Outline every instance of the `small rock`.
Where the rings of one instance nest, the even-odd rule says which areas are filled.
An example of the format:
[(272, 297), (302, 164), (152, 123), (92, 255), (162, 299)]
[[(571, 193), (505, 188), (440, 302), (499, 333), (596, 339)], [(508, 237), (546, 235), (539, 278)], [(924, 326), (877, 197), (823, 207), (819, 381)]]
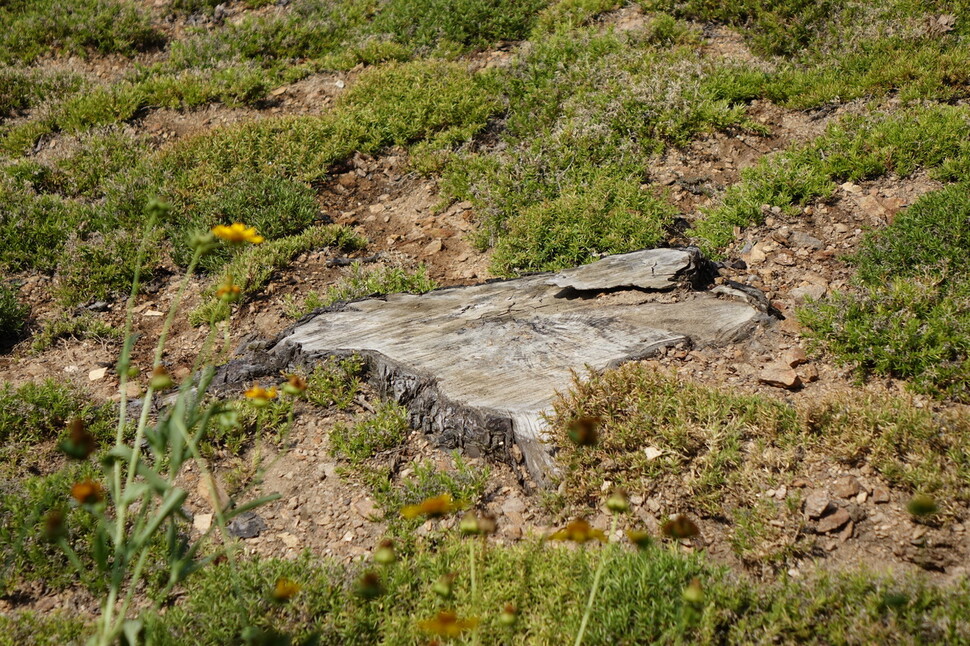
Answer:
[(386, 209), (386, 205), (378, 203), (369, 205), (368, 210), (373, 214), (377, 214), (381, 213)]
[(164, 313), (160, 311), (156, 310), (148, 310), (143, 313), (143, 316), (148, 317), (160, 317), (164, 315)]
[(853, 536), (854, 532), (855, 522), (850, 520), (843, 530), (840, 532), (838, 537), (841, 542), (845, 542)]
[(288, 547), (292, 548), (296, 547), (299, 543), (299, 539), (294, 535), (285, 531), (278, 536), (281, 542)]
[(510, 451), (510, 455), (513, 460), (518, 464), (522, 464), (524, 460), (524, 456), (521, 450), (517, 444), (512, 444)]
[(443, 247), (443, 243), (441, 239), (436, 239), (424, 246), (423, 253), (427, 255), (433, 255), (441, 251)]
[(775, 491), (774, 498), (779, 501), (784, 500), (787, 496), (788, 491), (786, 486), (782, 485)]
[(799, 376), (804, 383), (813, 383), (819, 379), (819, 375), (817, 367), (813, 365), (805, 365), (800, 367), (797, 372)]
[(783, 364), (770, 364), (761, 370), (759, 377), (759, 381), (772, 386), (790, 389), (798, 388), (801, 384), (801, 380), (797, 373), (788, 366)]
[(230, 535), (240, 538), (253, 538), (259, 536), (261, 532), (266, 530), (267, 526), (264, 520), (253, 512), (249, 511), (239, 515), (231, 521), (227, 527), (227, 530)]
[(856, 184), (849, 182), (841, 184), (840, 188), (844, 191), (851, 194), (862, 194), (862, 188)]
[(795, 346), (785, 351), (782, 355), (782, 361), (789, 366), (793, 368), (807, 362), (807, 356), (803, 348), (799, 346)]
[(816, 519), (820, 517), (832, 507), (831, 503), (828, 497), (825, 493), (816, 491), (806, 497), (804, 504), (804, 511), (807, 517), (811, 519)]
[(801, 231), (793, 231), (789, 238), (791, 244), (797, 247), (802, 247), (814, 249), (819, 249), (823, 248), (824, 244), (821, 240)]
[(127, 382), (125, 389), (127, 398), (134, 398), (138, 397), (142, 393), (141, 388), (137, 382)]
[(365, 520), (370, 520), (375, 515), (376, 509), (376, 504), (371, 500), (366, 498), (356, 503), (355, 508), (356, 512)]
[(102, 379), (106, 375), (107, 371), (107, 367), (102, 367), (89, 371), (88, 376), (89, 381), (96, 381)]
[(644, 452), (648, 461), (651, 461), (663, 455), (663, 451), (653, 446), (649, 446), (644, 448)]
[(766, 255), (759, 245), (756, 245), (749, 250), (741, 255), (741, 258), (748, 266), (762, 263), (766, 260)]
[(791, 289), (789, 293), (791, 297), (800, 300), (819, 300), (826, 294), (826, 287), (816, 284), (808, 284)]
[(856, 497), (856, 503), (861, 505), (865, 503), (868, 497), (868, 493), (864, 491), (861, 491)]
[(834, 495), (843, 499), (848, 499), (856, 496), (861, 492), (861, 487), (858, 481), (853, 476), (843, 476), (837, 480), (833, 488)]
[(507, 515), (516, 513), (521, 514), (526, 510), (526, 506), (523, 500), (517, 497), (511, 497), (502, 504), (502, 512)]
[(198, 480), (197, 489), (197, 493), (210, 505), (214, 507), (218, 505), (219, 509), (225, 509), (228, 503), (229, 499), (224, 490), (218, 481), (214, 482), (214, 488), (218, 501), (213, 501), (208, 479), (204, 476)]
[(874, 503), (881, 504), (888, 503), (890, 500), (890, 495), (888, 489), (881, 487), (874, 487), (872, 494), (872, 499)]
[(852, 520), (848, 511), (840, 508), (831, 514), (820, 519), (817, 526), (817, 533), (829, 533), (842, 527)]
[(206, 514), (195, 514), (193, 521), (193, 527), (200, 533), (204, 534), (210, 528), (213, 516), (210, 512)]

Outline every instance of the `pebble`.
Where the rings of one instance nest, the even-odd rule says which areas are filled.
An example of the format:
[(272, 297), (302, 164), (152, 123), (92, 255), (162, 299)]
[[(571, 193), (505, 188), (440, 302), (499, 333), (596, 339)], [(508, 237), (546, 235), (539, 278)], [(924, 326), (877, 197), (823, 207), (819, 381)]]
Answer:
[(847, 510), (841, 508), (830, 514), (820, 519), (817, 526), (817, 533), (829, 533), (842, 527), (851, 521), (851, 517)]
[(759, 374), (759, 381), (775, 387), (780, 387), (788, 389), (795, 389), (801, 386), (801, 380), (797, 373), (788, 366), (782, 363), (774, 363), (764, 367)]
[(847, 499), (857, 496), (861, 492), (861, 487), (858, 481), (853, 476), (843, 476), (837, 480), (832, 490), (834, 495), (840, 498)]
[(831, 507), (831, 503), (827, 495), (822, 492), (814, 492), (806, 497), (804, 504), (804, 511), (807, 517), (811, 519), (816, 519), (820, 517)]

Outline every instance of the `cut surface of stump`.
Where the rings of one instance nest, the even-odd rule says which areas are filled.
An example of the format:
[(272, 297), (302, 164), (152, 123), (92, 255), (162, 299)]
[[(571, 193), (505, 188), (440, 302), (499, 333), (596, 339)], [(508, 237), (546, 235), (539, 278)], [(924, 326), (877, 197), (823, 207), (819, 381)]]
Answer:
[(231, 362), (222, 379), (235, 382), (261, 377), (298, 364), (309, 364), (330, 356), (360, 355), (368, 365), (370, 378), (382, 394), (408, 406), (412, 425), (434, 436), (440, 446), (460, 449), (473, 456), (487, 454), (507, 459), (513, 442), (519, 446), (532, 477), (545, 484), (556, 470), (546, 439), (544, 414), (550, 410), (556, 393), (569, 389), (574, 374), (613, 367), (627, 361), (648, 357), (664, 348), (684, 343), (697, 347), (728, 344), (746, 337), (766, 315), (750, 303), (690, 289), (710, 280), (711, 267), (697, 249), (651, 249), (609, 257), (587, 265), (558, 272), (464, 287), (445, 288), (421, 295), (399, 294), (344, 303), (313, 313), (272, 341)]

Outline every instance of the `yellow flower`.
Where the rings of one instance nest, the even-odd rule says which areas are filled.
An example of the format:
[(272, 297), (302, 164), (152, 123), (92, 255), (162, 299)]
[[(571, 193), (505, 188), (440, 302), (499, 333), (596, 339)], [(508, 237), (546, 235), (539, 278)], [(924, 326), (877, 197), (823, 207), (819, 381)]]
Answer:
[(299, 584), (285, 577), (281, 577), (276, 581), (272, 596), (273, 600), (280, 602), (285, 602), (290, 600), (300, 591), (301, 587)]
[(420, 630), (442, 637), (449, 638), (459, 637), (465, 631), (475, 628), (479, 623), (479, 619), (474, 617), (464, 619), (458, 617), (453, 611), (441, 611), (434, 618), (417, 622)]
[(102, 487), (99, 483), (92, 480), (87, 480), (74, 484), (71, 489), (71, 496), (81, 504), (94, 504), (104, 500), (104, 491)]
[(237, 300), (241, 293), (241, 288), (233, 283), (233, 279), (232, 276), (227, 276), (227, 278), (221, 283), (216, 292), (216, 297), (229, 303), (230, 302)]
[(258, 244), (264, 241), (263, 236), (258, 235), (255, 228), (237, 222), (229, 226), (223, 225), (218, 225), (212, 228), (212, 232), (214, 235), (229, 242), (234, 243), (251, 242), (249, 243)]
[(606, 541), (605, 533), (601, 530), (592, 528), (586, 520), (578, 519), (567, 524), (565, 528), (561, 529), (549, 536), (550, 540), (567, 540), (582, 544), (592, 540)]
[(416, 505), (409, 505), (401, 509), (401, 515), (407, 519), (413, 519), (422, 515), (431, 518), (441, 517), (458, 509), (449, 493), (427, 499)]
[(267, 406), (271, 400), (277, 398), (277, 391), (275, 387), (267, 389), (262, 388), (259, 384), (254, 384), (251, 388), (245, 391), (244, 396), (249, 399), (254, 406), (261, 407)]

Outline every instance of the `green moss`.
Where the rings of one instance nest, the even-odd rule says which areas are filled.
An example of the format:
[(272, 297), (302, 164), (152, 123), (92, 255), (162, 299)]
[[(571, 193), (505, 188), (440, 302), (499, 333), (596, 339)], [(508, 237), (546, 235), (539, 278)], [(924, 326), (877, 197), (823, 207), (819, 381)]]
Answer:
[(371, 458), (376, 454), (399, 446), (404, 440), (409, 429), (407, 408), (392, 402), (381, 402), (372, 414), (356, 419), (352, 425), (337, 423), (329, 434), (331, 454), (347, 461), (353, 466), (358, 465)]
[(395, 293), (425, 293), (436, 288), (437, 284), (427, 276), (427, 268), (422, 264), (415, 272), (410, 273), (399, 267), (384, 265), (368, 267), (359, 263), (353, 263), (349, 269), (349, 274), (339, 279), (337, 283), (329, 287), (323, 296), (312, 291), (308, 292), (300, 305), (292, 300), (286, 303), (286, 313), (293, 318), (299, 318), (318, 308), (327, 307), (341, 301), (348, 301), (370, 296), (376, 296)]
[(848, 117), (829, 126), (824, 134), (813, 141), (764, 158), (755, 166), (742, 172), (742, 180), (727, 191), (717, 206), (708, 210), (692, 231), (707, 251), (715, 252), (734, 240), (733, 228), (763, 223), (764, 214), (763, 205), (777, 206), (794, 214), (794, 208), (833, 194), (839, 182), (872, 179), (891, 173), (906, 177), (919, 169), (938, 169), (941, 175), (970, 158), (970, 112), (964, 106), (929, 106), (894, 112)]
[(970, 282), (967, 278), (970, 254), (970, 193), (966, 184), (957, 184), (926, 195), (901, 214), (887, 227), (866, 237), (858, 254), (851, 259), (858, 271), (857, 288), (850, 292), (836, 294), (802, 311), (799, 318), (811, 329), (810, 336), (844, 362), (856, 366), (860, 376), (871, 374), (888, 375), (909, 380), (917, 390), (970, 403)]
[(18, 297), (18, 290), (8, 287), (5, 283), (0, 283), (0, 348), (4, 348), (18, 339), (25, 327), (30, 311), (28, 306), (20, 301)]
[[(86, 313), (79, 316), (74, 316), (65, 313), (47, 322), (35, 335), (31, 344), (31, 349), (35, 352), (41, 352), (47, 350), (60, 340), (65, 339), (72, 339), (76, 340), (91, 339), (102, 341), (120, 340), (122, 334), (121, 330), (113, 327), (103, 321), (94, 314)], [(118, 268), (117, 271), (124, 271), (124, 268)]]

